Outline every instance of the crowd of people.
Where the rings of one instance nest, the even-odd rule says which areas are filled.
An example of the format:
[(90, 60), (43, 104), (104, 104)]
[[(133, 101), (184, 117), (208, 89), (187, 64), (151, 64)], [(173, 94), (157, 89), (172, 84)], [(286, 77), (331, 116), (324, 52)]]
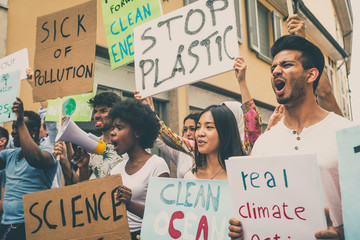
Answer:
[[(276, 107), (265, 132), (262, 134), (262, 124), (260, 115), (246, 85), (246, 63), (242, 57), (236, 58), (233, 66), (236, 79), (239, 85), (243, 103), (230, 101), (209, 106), (199, 113), (193, 113), (184, 118), (182, 135), (175, 134), (156, 114), (151, 98), (142, 99), (137, 91), (133, 99), (122, 100), (116, 93), (106, 92), (96, 95), (89, 103), (93, 108), (93, 117), (96, 130), (102, 133), (101, 137), (106, 144), (105, 152), (101, 155), (88, 153), (80, 147), (74, 149), (71, 143), (58, 142), (54, 141), (57, 130), (53, 123), (47, 122), (37, 114), (31, 111), (24, 111), (22, 100), (18, 98), (11, 109), (16, 115), (10, 139), (6, 129), (0, 127), (0, 161), (1, 165), (0, 180), (1, 192), (0, 209), (3, 213), (0, 228), (1, 239), (25, 239), (24, 214), (22, 200), (24, 194), (60, 187), (61, 172), (67, 186), (86, 180), (100, 178), (120, 173), (124, 183), (116, 190), (116, 199), (126, 204), (129, 226), (132, 239), (139, 238), (144, 213), (148, 182), (150, 177), (170, 177), (170, 171), (164, 159), (147, 150), (155, 145), (176, 164), (177, 178), (189, 179), (227, 180), (226, 159), (233, 156), (259, 156), (289, 154), (317, 153), (324, 199), (326, 207), (325, 212), (328, 222), (328, 229), (320, 229), (315, 235), (316, 239), (344, 239), (338, 169), (337, 164), (336, 130), (352, 126), (351, 122), (341, 116), (341, 112), (332, 93), (326, 74), (322, 74), (324, 67), (324, 57), (319, 48), (304, 38), (305, 34), (304, 25), (298, 15), (288, 17), (288, 35), (279, 38), (272, 47), (271, 81), (273, 90), (280, 105)], [(243, 228), (240, 220), (232, 217), (229, 221), (229, 238), (234, 239), (243, 239)], [(32, 84), (33, 73), (28, 70), (28, 81)], [(41, 112), (46, 107), (46, 103), (42, 103)]]

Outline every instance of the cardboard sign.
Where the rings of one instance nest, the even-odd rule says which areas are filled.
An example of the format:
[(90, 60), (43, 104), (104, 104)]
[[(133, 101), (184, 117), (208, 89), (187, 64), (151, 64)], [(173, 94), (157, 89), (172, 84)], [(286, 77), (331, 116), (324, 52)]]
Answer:
[(20, 80), (25, 79), (27, 78), (26, 73), (26, 69), (29, 68), (28, 52), (27, 47), (23, 49), (18, 51), (5, 57), (0, 59), (0, 75), (18, 70), (20, 70)]
[(141, 232), (141, 240), (196, 239), (229, 239), (228, 232), (229, 220), (233, 215), (228, 182), (216, 180), (190, 180), (162, 178), (151, 178), (149, 182), (144, 217)]
[(97, 14), (96, 7), (96, 0), (91, 1), (47, 15), (43, 16), (37, 18), (36, 46), (33, 97), (35, 102), (66, 96), (91, 92), (92, 90), (95, 67), (94, 65), (95, 59), (96, 35), (96, 18)]
[[(64, 97), (62, 100), (63, 104), (62, 105), (62, 116), (70, 115), (73, 121), (78, 122), (87, 122), (91, 121), (92, 107), (88, 103), (89, 100), (93, 98), (96, 94), (96, 90), (97, 88), (95, 83), (93, 87), (93, 92), (89, 93), (82, 94)], [(59, 121), (60, 103), (60, 98), (52, 100), (49, 100), (46, 114), (45, 121)]]
[(96, 240), (101, 239), (108, 240), (112, 239), (123, 240), (131, 240), (129, 229), (125, 205), (116, 200), (114, 194), (118, 186), (122, 184), (121, 175), (115, 175), (99, 179), (82, 182), (74, 185), (33, 193), (24, 195), (23, 198), (26, 235), (26, 239), (30, 240), (33, 239), (39, 240), (46, 239), (58, 240), (67, 239), (87, 239)]
[(320, 178), (316, 159), (316, 155), (297, 155), (295, 156), (257, 157), (234, 157), (226, 161), (226, 166), (234, 209), (237, 218), (242, 221), (244, 232), (244, 239), (260, 240), (269, 239), (314, 239), (314, 234), (319, 231), (327, 229), (326, 224), (320, 186)]
[(356, 190), (359, 186), (360, 178), (360, 130), (360, 126), (357, 126), (337, 131), (338, 155), (338, 161), (340, 180), (342, 203), (343, 218), (345, 234), (345, 239), (360, 239), (359, 219), (360, 213), (360, 208), (359, 204), (360, 200), (360, 193)]
[(0, 123), (12, 121), (16, 120), (15, 119), (15, 115), (11, 110), (14, 102), (16, 101), (16, 97), (18, 96), (20, 87), (20, 71), (16, 71), (8, 73), (7, 73), (0, 75), (0, 97), (1, 95), (0, 102)]
[(134, 27), (156, 18), (162, 15), (161, 4), (159, 0), (124, 1), (113, 0), (102, 0), (102, 9), (104, 22), (108, 45), (109, 57), (110, 55), (111, 68), (114, 69), (130, 62), (134, 61), (134, 48), (133, 31)]
[(205, 0), (195, 2), (152, 21), (144, 24), (134, 29), (135, 49), (135, 68), (136, 88), (140, 93), (143, 98), (181, 86), (192, 83), (211, 76), (219, 74), (232, 69), (235, 58), (239, 53), (234, 5), (234, 1), (224, 0), (206, 1)]

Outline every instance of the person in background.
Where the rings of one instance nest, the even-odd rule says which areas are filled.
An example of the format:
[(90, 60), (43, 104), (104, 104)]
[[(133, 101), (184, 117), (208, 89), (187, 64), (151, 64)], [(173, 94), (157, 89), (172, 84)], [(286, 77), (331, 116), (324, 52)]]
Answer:
[(136, 239), (136, 236), (140, 234), (145, 205), (145, 200), (150, 177), (169, 177), (169, 169), (164, 159), (156, 155), (151, 154), (146, 151), (147, 148), (151, 148), (159, 133), (160, 125), (155, 113), (149, 107), (134, 99), (128, 99), (115, 105), (110, 111), (108, 115), (111, 123), (112, 121), (111, 141), (117, 154), (120, 155), (127, 153), (128, 159), (121, 162), (111, 170), (111, 174), (121, 174), (123, 183), (118, 189), (116, 193), (116, 198), (126, 204), (128, 220), (132, 239)]
[[(121, 97), (112, 92), (104, 92), (97, 95), (88, 102), (93, 108), (93, 117), (95, 124), (95, 129), (102, 132), (101, 137), (106, 144), (105, 152), (101, 155), (94, 154), (90, 153), (91, 154), (86, 153), (84, 149), (80, 148), (76, 149), (75, 154), (71, 144), (69, 143), (64, 144), (59, 142), (55, 144), (53, 151), (55, 155), (60, 154), (60, 160), (65, 180), (66, 185), (70, 185), (82, 181), (104, 177), (110, 175), (111, 169), (124, 159), (128, 159), (126, 154), (120, 156), (114, 151), (114, 147), (111, 141), (111, 122), (107, 117), (109, 112), (115, 104), (121, 102)], [(77, 164), (77, 171), (75, 171), (70, 162), (73, 159)]]
[(6, 179), (5, 192), (3, 202), (3, 207), (4, 211), (0, 227), (0, 238), (10, 240), (20, 240), (25, 239), (25, 233), (24, 216), (22, 196), (25, 194), (46, 190), (51, 188), (52, 182), (57, 171), (58, 163), (55, 158), (51, 153), (51, 148), (44, 146), (39, 146), (39, 139), (40, 119), (39, 115), (31, 111), (25, 111), (21, 100), (17, 98), (13, 105), (12, 110), (15, 114), (17, 120), (13, 122), (13, 129), (12, 134), (14, 141), (15, 149), (7, 149), (0, 152), (0, 168), (5, 169)]
[[(223, 102), (222, 104), (228, 107), (232, 112), (235, 117), (240, 139), (245, 138), (240, 142), (245, 154), (249, 154), (251, 151), (255, 141), (262, 134), (261, 125), (261, 118), (248, 89), (245, 78), (247, 66), (243, 57), (236, 57), (234, 64), (235, 76), (239, 85), (242, 98), (244, 105), (236, 101), (231, 101)], [(173, 148), (172, 155), (168, 154), (169, 157), (173, 159), (173, 155), (176, 154), (177, 176), (181, 179), (187, 171), (193, 166), (195, 157), (194, 154), (195, 141), (181, 137), (176, 134), (161, 121), (160, 139), (156, 139), (157, 146), (162, 150), (165, 144), (169, 147)], [(144, 104), (150, 105), (153, 110), (152, 98), (146, 98), (142, 100)], [(135, 98), (139, 100), (141, 99), (139, 92), (135, 92)], [(166, 155), (166, 150), (163, 150)]]
[[(55, 121), (45, 121), (46, 113), (47, 112), (48, 100), (46, 100), (39, 103), (41, 107), (38, 109), (38, 113), (41, 119), (41, 124), (39, 132), (39, 142), (41, 146), (47, 146), (51, 148), (53, 147), (55, 143), (55, 139), (58, 132), (57, 126), (57, 122)], [(52, 184), (52, 188), (56, 188), (60, 187), (61, 183), (61, 166), (59, 163), (58, 167), (57, 172)], [(33, 69), (27, 68), (26, 70), (27, 80), (30, 86), (33, 87), (34, 85), (34, 74), (32, 70)]]
[[(0, 220), (1, 222), (3, 211), (3, 200), (5, 189), (5, 183), (6, 179), (5, 170), (3, 169), (4, 170), (0, 170)], [(0, 152), (6, 149), (7, 144), (9, 140), (9, 134), (7, 130), (3, 127), (0, 126)]]

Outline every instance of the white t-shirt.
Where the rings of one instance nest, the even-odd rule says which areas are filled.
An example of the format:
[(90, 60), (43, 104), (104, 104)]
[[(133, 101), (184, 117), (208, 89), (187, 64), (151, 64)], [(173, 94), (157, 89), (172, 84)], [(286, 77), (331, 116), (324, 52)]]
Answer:
[(341, 197), (339, 180), (336, 131), (341, 129), (350, 127), (354, 125), (352, 122), (331, 112), (321, 121), (309, 127), (303, 129), (300, 135), (293, 129), (288, 129), (283, 122), (283, 120), (259, 137), (255, 143), (252, 151), (251, 156), (278, 155), (305, 154), (317, 154), (317, 158), (320, 172), (325, 206), (329, 207), (330, 215), (334, 226), (339, 226), (343, 224), (342, 215)]
[[(169, 169), (164, 159), (156, 155), (149, 158), (141, 169), (137, 172), (131, 175), (128, 175), (125, 170), (126, 163), (128, 162), (128, 159), (124, 160), (121, 162), (111, 170), (111, 175), (121, 174), (123, 183), (123, 185), (127, 187), (132, 190), (132, 196), (131, 200), (145, 205), (146, 194), (147, 192), (149, 180), (150, 177), (157, 177), (164, 173), (169, 173)], [(127, 211), (128, 220), (130, 231), (131, 232), (139, 231), (141, 229), (142, 219), (131, 212)]]
[(157, 147), (166, 155), (173, 161), (177, 168), (177, 178), (184, 178), (184, 175), (192, 168), (193, 164), (193, 158), (189, 155), (185, 153), (178, 150), (172, 148), (164, 143), (164, 141), (159, 137), (158, 137), (155, 142)]

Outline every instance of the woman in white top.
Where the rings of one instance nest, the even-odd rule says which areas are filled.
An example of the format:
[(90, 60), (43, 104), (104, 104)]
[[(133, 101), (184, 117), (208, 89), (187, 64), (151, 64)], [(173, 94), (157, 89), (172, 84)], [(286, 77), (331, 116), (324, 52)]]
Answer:
[[(206, 108), (200, 115), (195, 134), (195, 167), (184, 176), (185, 179), (206, 179), (227, 180), (227, 176), (225, 164), (225, 160), (233, 156), (243, 156), (245, 155), (241, 146), (240, 137), (238, 130), (237, 123), (234, 114), (224, 105), (213, 105)], [(229, 220), (231, 230), (228, 235), (232, 238), (237, 238), (241, 237), (242, 233), (241, 223), (237, 219), (233, 218)]]
[(152, 147), (155, 140), (157, 138), (160, 126), (155, 114), (149, 107), (134, 99), (128, 99), (115, 105), (111, 110), (108, 115), (112, 122), (111, 140), (114, 146), (114, 150), (120, 155), (127, 152), (129, 159), (121, 162), (114, 168), (112, 169), (111, 174), (116, 174), (120, 173), (122, 176), (123, 185), (119, 187), (116, 196), (118, 200), (122, 201), (126, 204), (129, 226), (132, 238), (136, 240), (136, 235), (140, 234), (145, 205), (145, 201), (149, 179), (151, 177), (169, 177), (169, 169), (164, 159), (149, 153), (144, 149)]

